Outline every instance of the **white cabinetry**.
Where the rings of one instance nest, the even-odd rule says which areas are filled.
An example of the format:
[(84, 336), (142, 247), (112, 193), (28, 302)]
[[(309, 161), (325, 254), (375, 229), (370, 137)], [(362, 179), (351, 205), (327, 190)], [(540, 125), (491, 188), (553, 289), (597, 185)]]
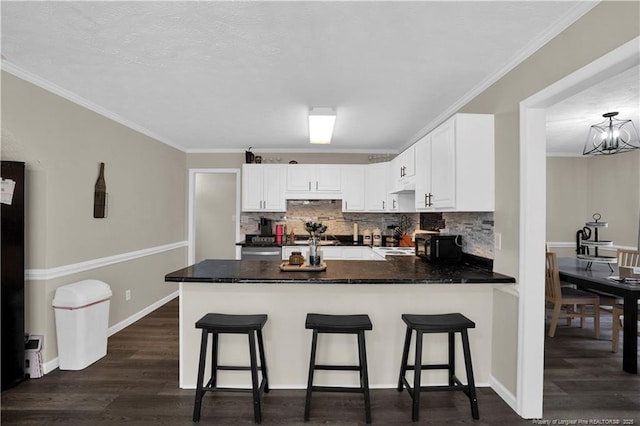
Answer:
[(416, 159), (420, 166), (416, 172), (415, 193), (415, 208), (420, 211), (494, 211), (494, 120), (492, 115), (482, 114), (457, 114), (416, 143)]
[(242, 164), (242, 210), (247, 212), (254, 211), (265, 212), (269, 211), (276, 212), (282, 212), (286, 211), (285, 187), (286, 181), (286, 174), (285, 165)]
[[(385, 259), (377, 255), (369, 246), (322, 246), (323, 256), (324, 260), (383, 260)], [(306, 259), (308, 250), (308, 245), (300, 245), (298, 246), (284, 246), (282, 250), (282, 259), (287, 261), (293, 252), (300, 252)]]
[(382, 212), (387, 211), (389, 206), (388, 193), (389, 189), (388, 188), (388, 171), (390, 166), (388, 162), (367, 165), (366, 168), (365, 200), (366, 210), (370, 212)]
[(310, 197), (323, 199), (334, 198), (341, 190), (341, 165), (308, 165), (294, 164), (292, 165), (286, 165), (287, 169), (286, 186), (287, 198), (294, 199), (305, 199)]
[(341, 171), (342, 181), (341, 185), (342, 191), (342, 212), (356, 212), (365, 210), (365, 165), (343, 165)]

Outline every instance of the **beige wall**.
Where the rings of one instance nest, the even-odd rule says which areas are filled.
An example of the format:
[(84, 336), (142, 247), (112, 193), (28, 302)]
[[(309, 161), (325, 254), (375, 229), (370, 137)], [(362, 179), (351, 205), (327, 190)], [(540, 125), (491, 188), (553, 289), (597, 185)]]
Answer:
[[(593, 221), (592, 215), (596, 212), (602, 214), (602, 221), (608, 222), (608, 227), (599, 231), (599, 239), (613, 241), (615, 246), (637, 247), (638, 241), (638, 233), (640, 205), (640, 151), (635, 151), (617, 155), (573, 158), (548, 157), (547, 165), (547, 242), (575, 242), (575, 233), (584, 226), (586, 222)], [(574, 252), (575, 248), (561, 253)]]
[[(494, 267), (496, 271), (519, 277), (519, 227), (520, 179), (519, 161), (520, 126), (519, 106), (520, 102), (614, 49), (640, 35), (638, 20), (640, 13), (640, 2), (605, 1), (601, 3), (462, 108), (457, 112), (476, 113), (491, 113), (495, 115), (495, 147), (496, 157), (495, 232), (502, 235), (502, 250), (496, 250)], [(516, 363), (502, 361), (517, 358), (517, 346), (502, 346), (500, 340), (493, 340), (493, 375), (500, 378), (508, 391), (516, 395)], [(504, 297), (495, 300), (494, 309), (512, 313), (513, 317), (504, 319), (511, 327), (509, 334), (517, 330), (517, 298)], [(616, 22), (615, 27), (601, 24), (604, 22)]]
[[(187, 251), (182, 247), (167, 252), (84, 272), (52, 279), (45, 279), (51, 269), (183, 241), (186, 235), (185, 196), (186, 177), (185, 154), (7, 73), (2, 72), (2, 159), (26, 162), (26, 269), (43, 271), (45, 278), (26, 282), (26, 331), (45, 335), (44, 362), (50, 361), (56, 357), (55, 332), (51, 303), (56, 287), (84, 278), (99, 278), (110, 284), (114, 293), (110, 311), (110, 326), (117, 324), (175, 291), (177, 285), (163, 283), (164, 274), (184, 265)], [(93, 219), (93, 190), (100, 162), (104, 162), (108, 197), (108, 214), (106, 219)], [(131, 289), (132, 301), (124, 302), (124, 289)]]

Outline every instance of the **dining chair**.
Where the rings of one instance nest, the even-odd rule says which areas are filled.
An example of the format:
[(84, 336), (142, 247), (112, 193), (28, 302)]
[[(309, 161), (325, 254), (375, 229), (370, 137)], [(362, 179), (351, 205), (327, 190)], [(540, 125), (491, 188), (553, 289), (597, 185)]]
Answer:
[[(557, 257), (556, 253), (546, 252), (545, 287), (545, 301), (553, 305), (553, 311), (548, 336), (554, 337), (559, 318), (567, 318), (567, 325), (570, 325), (573, 318), (580, 318), (580, 327), (584, 326), (584, 318), (593, 317), (594, 323), (594, 334), (596, 339), (599, 338), (599, 325), (600, 311), (599, 306), (600, 302), (598, 296), (592, 293), (569, 287), (562, 287), (560, 284)], [(586, 311), (584, 308), (589, 305), (593, 305), (593, 312)], [(578, 306), (578, 310), (575, 310), (574, 306)], [(565, 312), (560, 312), (564, 309)]]
[[(612, 312), (612, 352), (618, 352), (619, 346), (619, 334), (622, 327), (623, 317), (623, 304), (614, 304)], [(617, 261), (618, 267), (622, 266), (633, 267), (640, 267), (640, 250), (617, 249)], [(640, 322), (640, 313), (637, 318)]]

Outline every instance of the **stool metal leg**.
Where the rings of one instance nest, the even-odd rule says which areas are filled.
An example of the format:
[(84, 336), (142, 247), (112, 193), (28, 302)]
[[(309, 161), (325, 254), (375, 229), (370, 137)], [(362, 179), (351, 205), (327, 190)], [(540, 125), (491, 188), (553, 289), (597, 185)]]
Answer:
[(448, 344), (449, 350), (448, 355), (448, 380), (449, 386), (453, 386), (455, 384), (454, 380), (455, 372), (455, 332), (448, 332)]
[(416, 347), (414, 367), (413, 401), (412, 408), (412, 421), (417, 422), (419, 419), (420, 395), (421, 381), (422, 352), (423, 334), (420, 330), (416, 330)]
[(462, 342), (464, 354), (465, 362), (465, 366), (467, 374), (468, 394), (470, 401), (472, 416), (475, 420), (479, 419), (479, 414), (475, 384), (473, 373), (471, 358), (470, 348), (467, 329), (463, 329), (461, 333), (462, 333)]
[(255, 423), (261, 423), (260, 391), (259, 390), (258, 373), (256, 351), (256, 344), (253, 330), (248, 333), (249, 346), (250, 358), (253, 398), (254, 414), (254, 419)]
[(404, 386), (403, 382), (403, 378), (405, 377), (407, 366), (408, 357), (410, 345), (412, 331), (410, 327), (407, 327), (406, 332), (403, 351), (401, 362), (400, 372), (399, 377), (397, 389), (400, 393), (402, 391)]
[(262, 334), (259, 328), (257, 331), (257, 336), (261, 368), (262, 372), (262, 376), (265, 384), (264, 387), (264, 392), (267, 393), (269, 392), (269, 385), (267, 369), (267, 365), (266, 361)]
[(310, 359), (308, 381), (305, 403), (304, 420), (309, 421), (311, 402), (314, 371), (316, 356), (316, 351), (318, 334), (318, 330), (314, 329), (313, 332), (311, 352)]
[(203, 389), (204, 373), (206, 358), (206, 353), (208, 338), (208, 331), (203, 329), (202, 333), (201, 342), (198, 371), (196, 391), (195, 394), (195, 398), (193, 416), (193, 422), (199, 422), (200, 418), (201, 406), (201, 402), (205, 392)]
[(217, 381), (218, 359), (218, 352), (219, 332), (212, 332), (212, 355), (211, 357), (212, 361), (211, 374), (210, 385), (213, 389), (217, 387)]
[(368, 376), (368, 369), (366, 355), (366, 349), (364, 331), (358, 331), (358, 343), (360, 367), (360, 380), (361, 386), (363, 390), (364, 395), (365, 413), (366, 423), (369, 424), (371, 423), (371, 411), (370, 398)]

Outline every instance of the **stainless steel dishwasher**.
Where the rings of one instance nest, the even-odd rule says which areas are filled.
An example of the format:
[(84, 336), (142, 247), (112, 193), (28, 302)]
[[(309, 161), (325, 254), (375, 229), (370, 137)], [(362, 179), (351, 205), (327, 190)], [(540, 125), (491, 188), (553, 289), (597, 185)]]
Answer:
[(282, 251), (281, 247), (277, 246), (243, 246), (241, 250), (241, 260), (282, 260)]

